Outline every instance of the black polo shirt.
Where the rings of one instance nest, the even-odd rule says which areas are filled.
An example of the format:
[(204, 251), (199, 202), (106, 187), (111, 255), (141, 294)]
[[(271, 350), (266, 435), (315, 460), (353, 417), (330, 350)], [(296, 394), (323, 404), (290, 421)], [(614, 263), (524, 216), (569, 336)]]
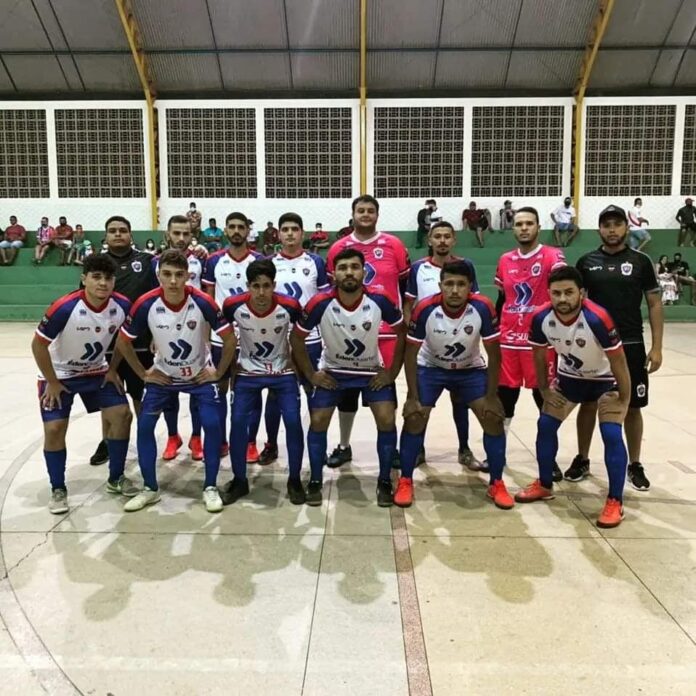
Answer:
[(581, 274), (589, 298), (607, 310), (618, 328), (623, 343), (641, 343), (643, 339), (643, 325), (641, 313), (641, 305), (645, 293), (659, 292), (660, 288), (652, 261), (647, 255), (627, 247), (616, 254), (608, 254), (601, 247), (582, 256), (575, 265)]
[(677, 215), (677, 220), (680, 221), (680, 224), (692, 227), (696, 225), (696, 207), (686, 205), (678, 210)]

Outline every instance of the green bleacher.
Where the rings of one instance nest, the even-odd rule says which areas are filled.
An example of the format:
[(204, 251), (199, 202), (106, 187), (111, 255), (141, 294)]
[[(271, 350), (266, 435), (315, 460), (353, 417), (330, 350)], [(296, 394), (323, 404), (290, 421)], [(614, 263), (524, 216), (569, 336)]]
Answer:
[[(51, 250), (42, 266), (36, 267), (30, 263), (33, 256), (33, 234), (29, 234), (32, 239), (28, 247), (21, 250), (13, 267), (0, 267), (0, 321), (36, 321), (40, 319), (45, 309), (53, 300), (77, 287), (80, 271), (79, 267), (58, 267), (59, 253), (55, 250)], [(458, 232), (457, 254), (469, 257), (475, 263), (482, 292), (494, 299), (496, 295), (492, 280), (498, 259), (502, 252), (514, 247), (510, 231), (486, 234), (486, 246), (483, 250), (476, 246), (473, 232)], [(671, 258), (674, 253), (680, 251), (693, 270), (696, 271), (696, 248), (677, 248), (677, 230), (651, 230), (653, 239), (645, 251), (654, 259), (665, 253)], [(667, 321), (696, 321), (696, 307), (690, 305), (691, 297), (690, 288), (687, 288), (680, 304), (664, 307)], [(598, 245), (599, 239), (596, 230), (587, 230), (581, 232), (566, 252), (569, 263), (574, 263), (579, 256)], [(412, 261), (424, 255), (425, 249), (415, 249), (416, 234), (413, 230), (394, 233), (402, 238), (409, 248)], [(159, 243), (163, 234), (158, 231), (134, 231), (134, 238), (141, 248), (149, 237)], [(86, 232), (88, 237), (99, 250), (103, 232)], [(545, 229), (542, 233), (542, 242), (552, 243), (552, 232)]]

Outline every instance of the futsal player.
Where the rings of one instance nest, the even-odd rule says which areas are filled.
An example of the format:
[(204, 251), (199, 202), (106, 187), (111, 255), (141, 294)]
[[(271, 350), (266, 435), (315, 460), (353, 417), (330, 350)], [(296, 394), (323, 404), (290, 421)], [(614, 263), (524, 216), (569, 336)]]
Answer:
[(38, 391), (42, 419), (44, 426), (44, 455), (52, 491), (48, 506), (49, 511), (54, 514), (67, 513), (69, 508), (65, 478), (67, 453), (65, 439), (74, 397), (79, 394), (88, 413), (101, 410), (109, 461), (109, 475), (106, 487), (107, 492), (129, 496), (137, 492), (124, 474), (132, 418), (120, 378), (110, 370), (105, 355), (115, 335), (125, 320), (131, 305), (127, 298), (113, 292), (117, 265), (108, 255), (100, 254), (85, 258), (80, 279), (84, 288), (57, 299), (47, 310), (33, 337), (32, 352), (40, 372)]
[[(444, 389), (456, 397), (456, 404), (466, 404), (473, 410), (484, 430), (483, 441), (489, 464), (490, 478), (487, 494), (500, 509), (510, 509), (515, 504), (502, 479), (505, 462), (505, 437), (503, 425), (504, 411), (497, 394), (500, 363), (499, 331), (494, 306), (488, 298), (471, 292), (474, 278), (470, 265), (463, 260), (446, 262), (440, 271), (439, 292), (419, 302), (414, 309), (411, 318), (404, 361), (408, 392), (403, 411), (404, 421), (400, 442), (401, 472), (393, 502), (402, 507), (409, 507), (413, 500), (413, 471), (422, 446), (429, 416)], [(488, 370), (479, 348), (482, 338), (488, 358)]]
[[(597, 521), (599, 527), (617, 527), (623, 519), (623, 492), (627, 463), (627, 452), (623, 441), (622, 428), (631, 396), (631, 379), (618, 331), (605, 309), (582, 296), (583, 283), (581, 274), (574, 267), (563, 267), (552, 272), (549, 278), (550, 304), (537, 311), (533, 317), (529, 340), (533, 348), (538, 385), (544, 399), (538, 423), (536, 450), (540, 477), (514, 496), (517, 502), (526, 503), (553, 498), (553, 468), (558, 448), (558, 431), (561, 424), (579, 403), (597, 403), (609, 483), (608, 497)], [(548, 381), (547, 352), (550, 347), (559, 355), (558, 380), (552, 384)]]
[[(402, 365), (404, 345), (404, 328), (401, 310), (385, 295), (364, 287), (366, 268), (365, 256), (356, 248), (346, 248), (333, 257), (334, 288), (313, 298), (306, 307), (302, 317), (291, 334), (291, 345), (296, 365), (314, 387), (310, 400), (310, 427), (306, 438), (311, 472), (305, 501), (310, 505), (322, 505), (323, 468), (326, 458), (327, 432), (334, 410), (349, 389), (363, 395), (363, 403), (371, 408), (377, 427), (377, 450), (379, 465), (377, 488), (377, 503), (384, 508), (393, 504), (391, 471), (397, 440), (395, 419), (396, 397), (394, 382)], [(383, 322), (390, 326), (396, 337), (391, 367), (386, 367), (379, 349), (380, 326)], [(304, 341), (316, 326), (321, 332), (323, 348), (318, 370), (313, 367)]]

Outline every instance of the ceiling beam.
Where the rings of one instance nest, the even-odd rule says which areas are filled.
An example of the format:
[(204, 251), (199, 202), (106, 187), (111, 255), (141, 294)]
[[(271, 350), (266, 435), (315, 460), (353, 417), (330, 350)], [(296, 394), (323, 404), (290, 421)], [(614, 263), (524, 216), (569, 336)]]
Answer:
[(360, 194), (363, 195), (367, 193), (367, 76), (367, 0), (360, 0), (360, 49), (359, 72), (360, 120)]

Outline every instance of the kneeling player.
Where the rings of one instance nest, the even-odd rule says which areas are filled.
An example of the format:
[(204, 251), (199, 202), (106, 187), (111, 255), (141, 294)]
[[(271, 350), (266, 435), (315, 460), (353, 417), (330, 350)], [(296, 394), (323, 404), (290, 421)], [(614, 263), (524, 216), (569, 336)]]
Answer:
[[(142, 296), (135, 304), (119, 336), (117, 349), (147, 386), (138, 420), (138, 457), (145, 488), (123, 507), (127, 511), (139, 510), (160, 500), (156, 471), (157, 450), (155, 428), (161, 412), (171, 408), (182, 392), (194, 399), (199, 412), (204, 433), (205, 477), (203, 499), (208, 512), (220, 512), (223, 506), (216, 484), (219, 467), (222, 436), (220, 425), (220, 397), (216, 383), (227, 370), (233, 359), (235, 346), (231, 327), (224, 320), (214, 300), (202, 292), (186, 284), (189, 276), (187, 259), (179, 250), (169, 249), (159, 257), (158, 278), (161, 286)], [(147, 372), (140, 363), (130, 342), (147, 331), (151, 333), (156, 352), (153, 366)], [(209, 336), (211, 330), (224, 341), (222, 355), (217, 372), (212, 366)]]
[[(474, 411), (484, 431), (484, 444), (490, 472), (488, 495), (502, 510), (511, 508), (515, 505), (502, 480), (505, 458), (504, 411), (497, 394), (501, 355), (495, 310), (491, 302), (482, 295), (470, 295), (473, 277), (470, 265), (460, 260), (444, 264), (440, 276), (440, 293), (424, 300), (416, 305), (411, 318), (404, 362), (408, 389), (407, 400), (403, 408), (404, 422), (400, 444), (402, 473), (394, 496), (395, 505), (409, 507), (413, 499), (413, 471), (423, 443), (426, 426), (430, 412), (445, 388)], [(489, 363), (488, 371), (479, 350), (480, 337), (484, 341)]]
[(275, 292), (276, 269), (271, 259), (253, 261), (246, 270), (248, 292), (228, 298), (223, 305), (223, 315), (230, 325), (235, 324), (239, 332), (239, 371), (235, 378), (231, 400), (232, 422), (230, 434), (230, 449), (234, 479), (223, 489), (222, 498), (225, 504), (230, 504), (249, 493), (246, 456), (250, 424), (262, 391), (268, 389), (279, 409), (285, 425), (289, 472), (287, 488), (290, 501), (297, 505), (305, 503), (305, 492), (300, 479), (300, 473), (304, 449), (300, 407), (299, 387), (290, 356), (288, 337), (291, 328), (300, 317), (301, 307), (297, 300)]
[[(574, 267), (563, 267), (552, 272), (549, 278), (551, 304), (539, 310), (533, 317), (529, 341), (533, 347), (536, 372), (544, 402), (539, 420), (536, 445), (540, 477), (514, 497), (520, 503), (553, 499), (553, 466), (558, 448), (558, 428), (578, 403), (597, 401), (601, 433), (605, 449), (605, 460), (609, 481), (608, 498), (596, 524), (600, 527), (617, 527), (623, 518), (622, 500), (627, 464), (627, 454), (622, 435), (622, 425), (629, 405), (631, 387), (628, 369), (619, 335), (605, 309), (582, 297), (582, 277)], [(546, 376), (547, 350), (550, 345), (559, 356), (557, 385), (550, 387)]]
[(48, 511), (54, 514), (66, 513), (69, 509), (65, 482), (66, 454), (65, 438), (74, 396), (79, 394), (88, 412), (101, 410), (109, 456), (108, 492), (130, 496), (137, 492), (123, 474), (130, 433), (131, 415), (119, 376), (108, 370), (105, 354), (116, 332), (124, 321), (130, 308), (128, 299), (113, 292), (117, 265), (110, 257), (101, 254), (85, 258), (81, 279), (84, 289), (63, 296), (52, 304), (36, 330), (32, 343), (32, 352), (41, 373), (39, 380), (39, 397), (44, 428), (44, 454), (52, 490)]

